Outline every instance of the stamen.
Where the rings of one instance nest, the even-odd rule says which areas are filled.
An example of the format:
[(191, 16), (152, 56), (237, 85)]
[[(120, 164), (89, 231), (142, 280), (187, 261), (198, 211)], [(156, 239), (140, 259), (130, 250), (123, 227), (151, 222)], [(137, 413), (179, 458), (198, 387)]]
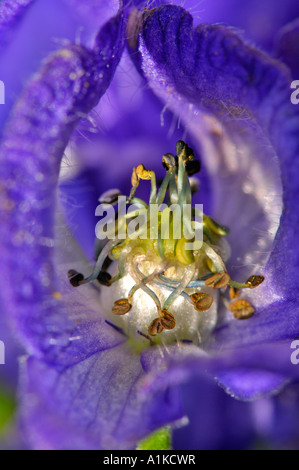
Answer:
[(151, 346), (155, 344), (154, 343), (150, 337), (144, 333), (139, 330), (137, 330), (137, 334), (138, 334), (143, 337), (147, 339), (150, 343)]
[(185, 273), (180, 283), (177, 287), (170, 295), (165, 302), (163, 306), (163, 310), (167, 310), (178, 296), (182, 293), (194, 276), (195, 270), (195, 264), (193, 264), (186, 267)]
[(101, 271), (98, 276), (97, 279), (100, 283), (101, 284), (105, 286), (110, 286), (112, 277), (111, 276), (108, 272), (102, 271)]
[(240, 290), (237, 288), (230, 286), (229, 289), (229, 295), (231, 299), (232, 300), (236, 299), (240, 294)]
[(167, 330), (172, 330), (175, 326), (176, 323), (175, 320), (174, 316), (169, 312), (167, 310), (163, 310), (161, 313), (161, 317), (160, 319), (162, 327)]
[(162, 333), (162, 332), (164, 329), (161, 323), (161, 319), (159, 318), (157, 318), (153, 320), (148, 328), (148, 331), (149, 335), (154, 336), (155, 336), (158, 334)]
[(248, 288), (252, 289), (257, 287), (264, 281), (264, 277), (261, 275), (252, 275), (254, 276), (250, 276), (248, 280), (244, 283), (240, 283), (236, 281), (230, 280), (229, 284), (231, 287), (240, 288)]
[(233, 314), (233, 316), (237, 319), (241, 320), (250, 318), (254, 313), (255, 310), (248, 300), (244, 299), (238, 299), (234, 301), (229, 305), (229, 308)]
[(205, 283), (206, 286), (211, 287), (215, 289), (219, 289), (223, 287), (226, 287), (229, 282), (230, 278), (227, 272), (221, 272), (213, 275), (206, 280)]
[(202, 293), (195, 293), (190, 296), (194, 304), (194, 305), (195, 310), (202, 312), (209, 310), (213, 302), (213, 298), (210, 294)]
[(140, 253), (137, 257), (133, 252), (128, 256), (127, 263), (127, 271), (132, 277), (136, 284), (131, 290), (129, 295), (129, 299), (131, 299), (138, 288), (140, 288), (146, 293), (150, 296), (155, 303), (158, 311), (162, 310), (161, 309), (161, 304), (159, 299), (155, 293), (148, 287), (144, 283), (142, 277), (141, 279), (139, 275), (137, 269), (137, 264), (140, 262), (145, 260), (145, 255)]
[(89, 283), (90, 282), (97, 279), (101, 271), (103, 264), (104, 263), (112, 248), (119, 243), (119, 240), (110, 240), (103, 249), (98, 258), (96, 265), (92, 274), (85, 279), (84, 280), (81, 284)]
[(120, 299), (116, 301), (115, 301), (112, 309), (112, 313), (116, 315), (124, 315), (130, 311), (132, 307), (133, 306), (129, 303), (128, 299)]
[(253, 275), (249, 277), (249, 278), (246, 282), (246, 283), (250, 289), (252, 289), (258, 287), (264, 280), (264, 276), (260, 275)]
[[(192, 196), (199, 184), (196, 178), (189, 177), (200, 171), (200, 162), (196, 159), (193, 151), (183, 140), (176, 143), (176, 156), (170, 153), (163, 155), (162, 164), (167, 173), (163, 180), (157, 186), (155, 172), (146, 169), (142, 163), (133, 169), (131, 180), (132, 185), (129, 196), (123, 200), (116, 212), (116, 228), (107, 226), (106, 245), (102, 239), (96, 247), (99, 254), (93, 271), (87, 278), (73, 269), (68, 272), (69, 282), (75, 287), (97, 280), (102, 285), (114, 289), (116, 300), (113, 305), (109, 304), (109, 314), (124, 318), (118, 320), (131, 338), (132, 331), (154, 343), (150, 336), (156, 336), (164, 331), (176, 329), (174, 333), (163, 333), (168, 342), (190, 338), (198, 343), (211, 332), (216, 323), (216, 306), (213, 302), (215, 298), (223, 298), (223, 302), (237, 319), (251, 318), (255, 309), (246, 299), (238, 299), (240, 288), (255, 288), (263, 282), (264, 277), (260, 275), (251, 275), (246, 282), (242, 283), (230, 279), (225, 263), (230, 253), (229, 247), (222, 238), (229, 234), (229, 229), (203, 213), (197, 206), (192, 207)], [(134, 196), (141, 180), (151, 180), (149, 204)], [(99, 200), (102, 204), (114, 205), (120, 193), (117, 189), (103, 194)], [(118, 262), (118, 270), (111, 276), (108, 270), (113, 262)], [(222, 290), (220, 296), (212, 295), (204, 291), (209, 288)], [(203, 241), (199, 245), (196, 234), (200, 228), (203, 232)], [(134, 209), (123, 214), (123, 210), (129, 202), (134, 204)], [(229, 285), (230, 304), (223, 294)], [(155, 308), (147, 301), (148, 297), (153, 300)], [(173, 203), (177, 205), (178, 213), (171, 207)], [(152, 214), (156, 217), (155, 224), (152, 223)], [(149, 336), (140, 329), (147, 328)], [(185, 236), (180, 233), (183, 227)], [(140, 270), (141, 262), (145, 269)], [(186, 324), (191, 331), (189, 335)]]

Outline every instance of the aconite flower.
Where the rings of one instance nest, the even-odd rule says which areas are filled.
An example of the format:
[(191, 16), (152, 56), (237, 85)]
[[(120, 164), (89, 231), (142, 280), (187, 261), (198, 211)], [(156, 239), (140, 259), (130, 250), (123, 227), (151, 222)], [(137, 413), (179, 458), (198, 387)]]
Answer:
[[(66, 44), (47, 59), (40, 71), (28, 84), (10, 116), (1, 140), (1, 238), (2, 274), (1, 303), (28, 351), (28, 357), (23, 360), (21, 384), (21, 414), (23, 427), (33, 448), (131, 449), (141, 439), (162, 426), (184, 424), (185, 413), (179, 387), (194, 380), (200, 401), (200, 388), (214, 379), (232, 396), (243, 400), (260, 398), (276, 392), (299, 374), (290, 360), (290, 343), (298, 334), (298, 303), (296, 285), (298, 266), (296, 197), (298, 193), (298, 108), (290, 103), (291, 74), (287, 67), (249, 45), (225, 26), (201, 24), (194, 30), (190, 13), (178, 6), (165, 5), (149, 10), (120, 9), (100, 30), (93, 45)], [(151, 239), (149, 225), (136, 226), (130, 238), (97, 243), (95, 264), (90, 260), (73, 237), (71, 219), (78, 227), (78, 240), (85, 231), (85, 219), (80, 219), (76, 207), (71, 215), (67, 212), (69, 192), (61, 185), (62, 197), (57, 203), (57, 184), (61, 160), (74, 146), (79, 159), (88, 159), (87, 149), (78, 136), (94, 118), (93, 114), (78, 126), (79, 120), (86, 118), (106, 92), (122, 55), (126, 40), (131, 58), (130, 67), (136, 66), (145, 83), (162, 101), (165, 115), (169, 109), (182, 125), (159, 156), (155, 151), (156, 139), (138, 146), (138, 162), (133, 159), (131, 185), (123, 182), (125, 203), (135, 203), (138, 216), (141, 209), (147, 213), (154, 203), (203, 204), (203, 211), (192, 210), (178, 218), (177, 228), (188, 228), (183, 236), (162, 238), (163, 227), (174, 225), (175, 215), (166, 208), (158, 216), (157, 237)], [(128, 160), (100, 145), (103, 192), (111, 174), (130, 181)], [(191, 248), (186, 244), (195, 242), (196, 214), (203, 223), (203, 240), (199, 247)], [(197, 193), (194, 177), (199, 168), (197, 157), (201, 163), (203, 175)], [(165, 179), (159, 183), (154, 173), (163, 160)], [(151, 184), (149, 199), (139, 196), (141, 184)], [(109, 192), (101, 200), (111, 207), (118, 192)], [(122, 214), (117, 220), (117, 230), (129, 224)], [(151, 125), (150, 109), (144, 108), (143, 112)], [(96, 135), (91, 141), (97, 143), (102, 140)], [(83, 211), (95, 211), (87, 204)]]

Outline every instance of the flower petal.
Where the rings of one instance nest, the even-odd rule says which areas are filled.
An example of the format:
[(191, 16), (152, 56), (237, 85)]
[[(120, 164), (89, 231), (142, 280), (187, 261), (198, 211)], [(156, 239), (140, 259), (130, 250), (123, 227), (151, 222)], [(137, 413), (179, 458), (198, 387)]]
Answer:
[(255, 435), (254, 423), (252, 415), (251, 404), (241, 402), (230, 397), (210, 378), (203, 376), (199, 376), (182, 385), (182, 399), (184, 406), (184, 411), (189, 420), (187, 425), (174, 429), (173, 436), (173, 450), (190, 450), (199, 449), (201, 450), (246, 449), (252, 446)]
[[(90, 357), (74, 366), (62, 369), (50, 368), (43, 362), (30, 357), (25, 365), (24, 363), (22, 417), (23, 425), (34, 448), (41, 449), (49, 448), (54, 449), (131, 449), (136, 447), (136, 442), (157, 428), (181, 416), (180, 402), (174, 392), (164, 391), (152, 397), (139, 398), (140, 379), (144, 374), (139, 361), (139, 355), (125, 346), (120, 346)], [(40, 377), (45, 377), (41, 382)]]
[(26, 12), (29, 6), (34, 3), (34, 0), (15, 0), (13, 3), (9, 0), (3, 0), (0, 5), (0, 51), (5, 45), (9, 39), (12, 33), (13, 28), (15, 28), (16, 24), (22, 17)]
[[(214, 354), (201, 354), (192, 346), (184, 346), (184, 350), (178, 351), (174, 349), (164, 352), (164, 367), (152, 368), (144, 380), (144, 389), (150, 394), (171, 386), (186, 383), (200, 375), (205, 374), (211, 377), (216, 377), (221, 386), (232, 396), (244, 400), (250, 400), (263, 397), (276, 392), (290, 379), (298, 380), (299, 370), (297, 366), (293, 365), (290, 359), (292, 351), (289, 342), (281, 342), (269, 344), (230, 349)], [(161, 353), (158, 349), (154, 351), (149, 350), (142, 353), (142, 362), (157, 362)], [(255, 378), (256, 382), (251, 379)]]
[[(75, 327), (75, 320), (68, 317), (61, 301), (53, 261), (55, 194), (60, 162), (66, 145), (73, 130), (83, 113), (87, 113), (98, 101), (108, 86), (121, 55), (123, 44), (123, 19), (121, 13), (100, 31), (92, 51), (79, 46), (71, 45), (57, 52), (47, 61), (39, 74), (30, 82), (12, 115), (5, 132), (0, 151), (1, 169), (1, 216), (3, 229), (1, 233), (2, 273), (3, 285), (1, 295), (4, 308), (16, 325), (28, 347), (37, 352), (48, 352), (48, 359), (57, 357), (58, 351), (72, 344), (70, 340), (73, 336)], [(103, 333), (104, 348), (110, 346), (105, 342)]]

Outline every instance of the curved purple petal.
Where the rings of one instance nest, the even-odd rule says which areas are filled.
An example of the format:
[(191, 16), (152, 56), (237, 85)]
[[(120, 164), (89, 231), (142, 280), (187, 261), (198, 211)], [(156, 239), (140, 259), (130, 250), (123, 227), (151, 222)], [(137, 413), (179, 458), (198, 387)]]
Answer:
[[(91, 8), (95, 0), (88, 0), (84, 2), (73, 0), (71, 5), (65, 0), (40, 0), (32, 3), (32, 7), (26, 9), (26, 15), (22, 15), (22, 22), (12, 22), (9, 28), (10, 34), (2, 51), (0, 64), (1, 74), (0, 79), (5, 83), (5, 106), (0, 106), (0, 124), (1, 130), (13, 105), (27, 82), (39, 69), (41, 61), (51, 53), (59, 49), (70, 42), (91, 47), (96, 34), (106, 21), (116, 15), (118, 2), (114, 1), (108, 3), (101, 0), (97, 1), (98, 14), (83, 16), (78, 10)], [(8, 15), (14, 13), (18, 4), (26, 3), (14, 1), (0, 2), (2, 7), (4, 3), (6, 13), (2, 17), (5, 22)], [(105, 8), (105, 14), (102, 13)]]
[[(25, 431), (35, 448), (40, 449), (48, 448), (57, 449), (129, 449), (136, 448), (136, 442), (157, 428), (181, 417), (180, 400), (175, 390), (165, 390), (156, 394), (140, 398), (140, 382), (144, 374), (137, 353), (126, 346), (120, 346), (97, 354), (73, 366), (59, 369), (49, 367), (43, 362), (30, 357), (24, 365), (23, 400), (22, 407), (23, 413), (22, 420)], [(45, 377), (41, 382), (40, 376)]]
[(173, 450), (192, 450), (197, 449), (202, 450), (247, 449), (252, 447), (255, 436), (255, 428), (251, 404), (241, 402), (230, 397), (214, 383), (216, 382), (209, 377), (200, 376), (182, 385), (182, 400), (184, 407), (184, 411), (189, 420), (188, 424), (173, 430)]
[(0, 5), (0, 51), (5, 46), (7, 42), (10, 38), (16, 25), (20, 20), (25, 13), (29, 6), (34, 3), (34, 0), (15, 0), (13, 3), (9, 0), (3, 0)]
[[(26, 345), (38, 354), (47, 351), (48, 359), (56, 357), (60, 349), (73, 348), (72, 338), (79, 335), (75, 334), (78, 318), (69, 317), (62, 303), (53, 262), (55, 195), (60, 161), (67, 143), (72, 132), (82, 115), (94, 107), (108, 86), (121, 55), (123, 43), (123, 19), (121, 13), (100, 31), (93, 50), (71, 45), (60, 50), (47, 60), (40, 73), (30, 82), (12, 114), (1, 143), (1, 217), (4, 228), (1, 232), (2, 274), (5, 284), (1, 291), (1, 300), (6, 312), (17, 326)], [(91, 343), (99, 349), (119, 343), (119, 335), (109, 335), (105, 340), (105, 328), (102, 332), (102, 341), (98, 337), (98, 344), (93, 340), (89, 343), (87, 354)]]
[(299, 17), (296, 20), (288, 24), (280, 30), (275, 46), (275, 52), (277, 57), (281, 60), (291, 69), (292, 73), (294, 79), (297, 79), (299, 75), (299, 54), (298, 50), (299, 36)]
[[(282, 4), (281, 2), (273, 2), (273, 0), (247, 0), (241, 3), (237, 0), (220, 0), (206, 1), (199, 3), (195, 0), (173, 0), (170, 4), (182, 7), (189, 11), (192, 15), (196, 26), (201, 23), (216, 23), (225, 25), (233, 28), (240, 35), (268, 50), (272, 52), (273, 44), (273, 38), (275, 38), (277, 31), (287, 23), (295, 19), (299, 14), (299, 8), (297, 0), (288, 0)], [(148, 5), (146, 0), (127, 0), (128, 4), (132, 6), (132, 3), (141, 10), (146, 9)], [(169, 3), (167, 0), (152, 0), (150, 6), (152, 8)]]

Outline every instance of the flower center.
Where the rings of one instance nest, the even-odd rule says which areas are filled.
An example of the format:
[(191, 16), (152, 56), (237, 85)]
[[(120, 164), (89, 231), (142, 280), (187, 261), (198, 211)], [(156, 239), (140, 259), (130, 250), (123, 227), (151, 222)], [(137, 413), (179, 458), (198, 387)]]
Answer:
[[(121, 328), (130, 338), (155, 342), (171, 343), (175, 341), (190, 341), (200, 344), (206, 340), (216, 325), (218, 304), (220, 295), (236, 319), (246, 319), (253, 315), (254, 309), (248, 300), (238, 298), (240, 289), (257, 287), (263, 280), (263, 276), (252, 276), (244, 283), (233, 281), (227, 272), (225, 264), (228, 258), (229, 247), (225, 239), (228, 229), (203, 213), (201, 205), (192, 205), (192, 196), (196, 186), (193, 175), (200, 170), (200, 164), (193, 151), (183, 140), (176, 143), (176, 155), (167, 154), (162, 157), (162, 164), (166, 171), (166, 176), (157, 189), (155, 172), (146, 170), (142, 164), (133, 169), (131, 181), (132, 187), (128, 198), (122, 197), (116, 192), (103, 195), (101, 200), (108, 215), (108, 222), (97, 224), (96, 235), (101, 240), (99, 254), (93, 273), (87, 278), (73, 270), (68, 271), (69, 280), (74, 287), (90, 282), (101, 283), (101, 299), (104, 311), (112, 322)], [(148, 203), (136, 197), (136, 192), (141, 180), (151, 180), (151, 189)], [(224, 297), (228, 290), (231, 303)], [(118, 200), (118, 211), (114, 210)]]

